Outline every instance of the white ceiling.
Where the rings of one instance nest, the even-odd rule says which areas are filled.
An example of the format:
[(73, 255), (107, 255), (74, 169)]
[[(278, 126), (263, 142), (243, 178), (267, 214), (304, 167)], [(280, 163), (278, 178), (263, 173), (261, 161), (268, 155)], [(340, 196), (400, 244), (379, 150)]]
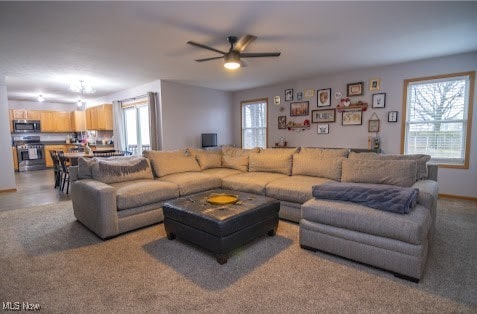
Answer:
[[(269, 2), (207, 2), (201, 1), (175, 2), (0, 2), (0, 74), (6, 77), (9, 100), (35, 100), (40, 93), (50, 102), (74, 102), (79, 96), (67, 90), (71, 81), (83, 79), (92, 84), (97, 90), (92, 99), (159, 79), (175, 81), (222, 90), (233, 91), (324, 74), (466, 52), (477, 51), (477, 2)], [(247, 48), (246, 52), (281, 51), (281, 56), (277, 58), (246, 59), (248, 67), (232, 72), (224, 70), (221, 60), (198, 63), (193, 59), (219, 56), (213, 52), (185, 44), (190, 40), (212, 46), (220, 50), (228, 50), (227, 35), (241, 36), (247, 34), (255, 34), (259, 38)]]

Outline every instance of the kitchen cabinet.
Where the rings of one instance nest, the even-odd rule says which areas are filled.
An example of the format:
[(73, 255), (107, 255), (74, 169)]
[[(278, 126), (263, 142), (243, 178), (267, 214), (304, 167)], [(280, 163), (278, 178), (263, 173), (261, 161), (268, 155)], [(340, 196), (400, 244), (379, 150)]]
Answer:
[(86, 131), (86, 112), (84, 111), (73, 111), (72, 113), (71, 111), (71, 117), (72, 129), (75, 133), (76, 132)]
[(67, 145), (45, 145), (45, 151), (46, 167), (53, 167), (53, 162), (51, 158), (50, 150), (54, 150), (66, 152), (68, 151), (67, 149)]
[(71, 132), (73, 131), (72, 127), (71, 114), (70, 112), (43, 111), (42, 111), (40, 117), (41, 125), (41, 132)]
[(105, 104), (93, 107), (86, 109), (86, 128), (89, 130), (112, 130), (113, 128), (112, 104)]
[(10, 109), (10, 120), (40, 120), (40, 111), (35, 110), (17, 109)]
[(17, 151), (16, 147), (12, 147), (12, 151), (14, 166), (14, 170), (17, 171), (18, 171), (19, 168), (18, 163)]

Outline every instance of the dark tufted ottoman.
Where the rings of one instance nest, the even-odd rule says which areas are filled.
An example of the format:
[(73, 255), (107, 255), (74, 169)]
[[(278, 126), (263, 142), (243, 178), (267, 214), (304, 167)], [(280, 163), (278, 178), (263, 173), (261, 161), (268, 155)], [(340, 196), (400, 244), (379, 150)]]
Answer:
[[(186, 240), (213, 252), (216, 256), (217, 261), (221, 264), (226, 263), (230, 252), (266, 233), (270, 236), (275, 235), (278, 226), (280, 205), (277, 200), (263, 196), (227, 190), (213, 190), (181, 198), (167, 203), (163, 206), (164, 218), (164, 224), (168, 239), (172, 240), (176, 237)], [(227, 193), (239, 196), (240, 203), (232, 205), (212, 205), (206, 202), (206, 198), (212, 193)]]

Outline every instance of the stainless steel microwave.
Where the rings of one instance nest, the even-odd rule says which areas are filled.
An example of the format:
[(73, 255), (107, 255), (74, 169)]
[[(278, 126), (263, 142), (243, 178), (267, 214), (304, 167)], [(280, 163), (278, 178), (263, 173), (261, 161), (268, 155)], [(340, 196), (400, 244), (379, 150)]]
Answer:
[(41, 124), (39, 120), (14, 120), (12, 121), (13, 125), (13, 132), (18, 133), (32, 133), (41, 132)]

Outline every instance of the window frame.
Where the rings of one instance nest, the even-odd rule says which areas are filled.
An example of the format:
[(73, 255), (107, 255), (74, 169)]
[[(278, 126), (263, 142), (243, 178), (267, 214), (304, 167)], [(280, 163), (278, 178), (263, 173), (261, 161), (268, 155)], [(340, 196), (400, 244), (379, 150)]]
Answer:
[(241, 135), (240, 133), (241, 141), (241, 146), (243, 149), (243, 106), (248, 104), (255, 103), (259, 103), (264, 102), (266, 107), (266, 117), (265, 138), (265, 148), (269, 147), (268, 146), (268, 133), (269, 113), (268, 98), (259, 98), (257, 99), (253, 99), (249, 100), (241, 101), (240, 112), (240, 117)]
[[(136, 144), (136, 148), (132, 155), (142, 156), (142, 152), (144, 151), (143, 147), (146, 147), (146, 149), (150, 149), (151, 143), (148, 145), (143, 145), (142, 140), (142, 136), (140, 118), (141, 120), (140, 107), (147, 107), (148, 115), (150, 115), (150, 111), (148, 102), (146, 97), (139, 100), (127, 103), (121, 104), (121, 110), (123, 110), (123, 122), (124, 132), (127, 133), (126, 112), (126, 110), (134, 109), (136, 116), (136, 125), (135, 123), (136, 131), (136, 140), (139, 142)], [(125, 136), (125, 141), (126, 147), (124, 148), (128, 151), (129, 147), (127, 140), (127, 134)], [(149, 133), (149, 139), (152, 137)]]
[(472, 123), (473, 115), (474, 85), (475, 87), (475, 71), (470, 71), (468, 72), (463, 72), (423, 77), (413, 78), (404, 80), (403, 91), (403, 96), (401, 134), (401, 154), (404, 154), (406, 146), (406, 142), (407, 118), (408, 120), (407, 112), (408, 90), (409, 84), (417, 82), (435, 80), (440, 80), (448, 78), (463, 77), (468, 76), (469, 80), (468, 106), (467, 111), (466, 124), (467, 124), (464, 155), (464, 160), (463, 164), (454, 164), (442, 162), (438, 162), (438, 166), (444, 168), (469, 169), (470, 152)]

